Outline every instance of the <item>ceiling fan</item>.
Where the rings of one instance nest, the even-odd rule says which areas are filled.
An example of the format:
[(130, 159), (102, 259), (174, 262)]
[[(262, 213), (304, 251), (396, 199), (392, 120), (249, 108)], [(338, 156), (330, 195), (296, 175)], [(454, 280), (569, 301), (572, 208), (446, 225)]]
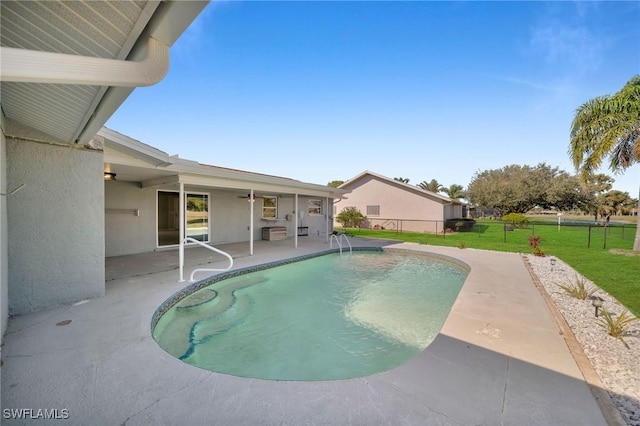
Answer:
[[(237, 196), (238, 198), (243, 199), (248, 199), (250, 198), (250, 194), (245, 195), (247, 196)], [(264, 198), (264, 196), (256, 195), (254, 194), (253, 198), (256, 199), (260, 199)]]

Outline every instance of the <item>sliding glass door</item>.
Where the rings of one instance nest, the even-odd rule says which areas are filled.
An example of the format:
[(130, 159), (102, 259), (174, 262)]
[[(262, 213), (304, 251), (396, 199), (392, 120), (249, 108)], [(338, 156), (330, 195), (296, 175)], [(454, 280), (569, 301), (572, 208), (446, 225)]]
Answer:
[[(157, 236), (158, 246), (163, 246), (178, 245), (180, 236), (179, 229), (180, 220), (179, 207), (179, 192), (158, 191), (157, 196)], [(200, 193), (185, 193), (185, 236), (204, 242), (209, 242), (209, 228), (208, 224), (209, 218), (209, 195)]]
[(186, 212), (185, 216), (186, 220), (186, 236), (193, 238), (199, 241), (206, 242), (209, 240), (209, 232), (208, 221), (209, 217), (208, 210), (208, 194), (196, 194), (188, 193), (186, 196)]

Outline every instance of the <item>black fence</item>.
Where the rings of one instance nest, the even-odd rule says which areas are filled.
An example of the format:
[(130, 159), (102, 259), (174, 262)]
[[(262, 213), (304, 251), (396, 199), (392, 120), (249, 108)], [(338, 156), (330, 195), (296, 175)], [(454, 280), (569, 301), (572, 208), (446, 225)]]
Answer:
[(619, 248), (629, 248), (633, 243), (636, 232), (636, 224), (619, 222), (597, 223), (590, 221), (567, 220), (561, 219), (560, 223), (550, 220), (534, 220), (522, 225), (515, 225), (498, 220), (480, 219), (471, 227), (459, 220), (453, 221), (412, 220), (406, 219), (382, 218), (368, 218), (361, 227), (376, 230), (393, 231), (397, 233), (414, 232), (430, 234), (439, 238), (446, 238), (455, 235), (466, 235), (470, 238), (481, 238), (490, 239), (497, 242), (526, 242), (529, 235), (538, 235), (545, 241), (556, 241), (561, 242), (565, 245), (580, 247)]

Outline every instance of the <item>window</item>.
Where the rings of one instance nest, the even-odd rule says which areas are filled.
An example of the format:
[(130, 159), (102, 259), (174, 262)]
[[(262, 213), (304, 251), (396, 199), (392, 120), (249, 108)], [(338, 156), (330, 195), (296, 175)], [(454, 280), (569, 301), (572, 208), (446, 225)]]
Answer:
[(381, 215), (380, 214), (380, 206), (378, 205), (367, 205), (366, 210), (366, 215), (377, 216)]
[(268, 197), (264, 196), (263, 199), (262, 218), (269, 219), (273, 219), (277, 218), (277, 197)]
[(322, 201), (318, 199), (312, 199), (308, 200), (308, 214), (311, 215), (321, 215), (322, 213)]

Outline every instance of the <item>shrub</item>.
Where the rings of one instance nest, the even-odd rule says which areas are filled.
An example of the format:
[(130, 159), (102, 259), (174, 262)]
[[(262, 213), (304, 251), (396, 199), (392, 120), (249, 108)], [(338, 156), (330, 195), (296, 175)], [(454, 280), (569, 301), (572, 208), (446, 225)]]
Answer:
[(463, 218), (452, 218), (454, 219), (449, 219), (445, 221), (445, 229), (449, 228), (450, 229), (456, 232), (470, 232), (476, 223), (475, 219)]
[(584, 278), (580, 278), (576, 274), (575, 283), (565, 285), (557, 284), (562, 289), (568, 294), (576, 298), (581, 300), (585, 300), (595, 293), (598, 290), (595, 288), (588, 288), (586, 284), (586, 280)]
[(609, 335), (616, 338), (622, 342), (628, 350), (629, 346), (623, 337), (626, 333), (630, 324), (637, 320), (626, 309), (618, 315), (616, 319), (612, 318), (608, 311), (603, 310), (602, 315), (597, 324), (606, 329)]
[(344, 227), (352, 227), (350, 228), (360, 227), (362, 223), (366, 218), (357, 208), (353, 207), (346, 207), (336, 216), (336, 220)]
[(532, 249), (533, 254), (536, 256), (544, 256), (544, 252), (539, 248), (539, 245), (542, 240), (542, 236), (530, 235), (528, 237), (529, 243)]
[(528, 220), (524, 214), (518, 213), (511, 213), (507, 214), (502, 217), (502, 221), (508, 223), (512, 224), (514, 226), (519, 228), (528, 224)]

